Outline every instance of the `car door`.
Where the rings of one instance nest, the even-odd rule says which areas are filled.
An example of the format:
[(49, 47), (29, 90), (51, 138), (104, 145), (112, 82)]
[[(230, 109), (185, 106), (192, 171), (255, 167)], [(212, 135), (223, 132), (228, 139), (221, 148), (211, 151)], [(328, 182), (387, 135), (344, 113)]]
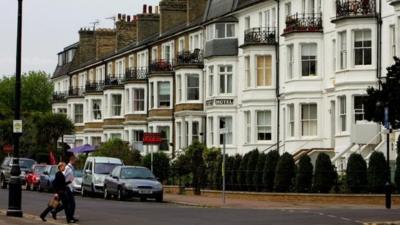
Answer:
[(118, 171), (119, 167), (116, 167), (112, 172), (110, 177), (112, 193), (116, 194), (118, 190), (117, 191), (118, 183), (118, 179), (115, 178), (118, 178)]
[(92, 161), (87, 161), (86, 165), (85, 165), (83, 173), (83, 177), (82, 181), (83, 187), (81, 187), (85, 189), (86, 190), (90, 190), (90, 189), (92, 182), (92, 177), (91, 173), (92, 169)]

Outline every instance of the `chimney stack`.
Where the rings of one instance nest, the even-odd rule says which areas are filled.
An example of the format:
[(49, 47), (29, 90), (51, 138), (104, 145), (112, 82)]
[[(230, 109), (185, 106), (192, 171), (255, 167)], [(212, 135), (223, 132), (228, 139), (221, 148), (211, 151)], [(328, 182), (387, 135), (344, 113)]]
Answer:
[(161, 34), (170, 29), (178, 25), (182, 24), (187, 23), (187, 0), (162, 0), (160, 3), (160, 34)]
[(155, 14), (152, 12), (152, 8), (153, 7), (149, 6), (149, 13), (147, 13), (147, 5), (144, 5), (143, 9), (143, 13), (135, 16), (137, 25), (137, 42), (143, 41), (145, 39), (159, 32), (160, 22), (160, 16), (159, 14)]
[(145, 3), (143, 6), (143, 14), (147, 14), (147, 6)]
[(149, 6), (149, 14), (153, 14), (152, 6)]
[(203, 16), (207, 6), (208, 0), (187, 0), (188, 4), (187, 13), (187, 23), (190, 24), (196, 20), (196, 19), (204, 17)]

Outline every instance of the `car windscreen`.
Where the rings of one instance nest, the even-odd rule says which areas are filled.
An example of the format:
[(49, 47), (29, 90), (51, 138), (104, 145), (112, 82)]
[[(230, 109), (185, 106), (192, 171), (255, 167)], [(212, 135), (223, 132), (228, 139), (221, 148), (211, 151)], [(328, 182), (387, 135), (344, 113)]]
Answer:
[(21, 169), (31, 169), (32, 167), (35, 163), (35, 161), (26, 159), (19, 159), (19, 164)]
[(117, 166), (119, 166), (119, 164), (102, 163), (97, 163), (95, 164), (94, 173), (99, 174), (104, 174), (106, 175), (111, 173), (113, 169)]
[(121, 171), (121, 179), (155, 179), (155, 178), (151, 171), (145, 168), (123, 168)]
[(74, 176), (80, 178), (78, 177), (82, 177), (83, 173), (82, 170), (75, 170), (74, 172)]
[(39, 174), (43, 174), (43, 173), (46, 169), (46, 167), (44, 166), (36, 166), (34, 169), (34, 173)]
[(58, 170), (57, 166), (52, 166), (50, 170), (49, 176), (50, 175), (51, 176), (55, 176), (55, 174), (56, 174)]

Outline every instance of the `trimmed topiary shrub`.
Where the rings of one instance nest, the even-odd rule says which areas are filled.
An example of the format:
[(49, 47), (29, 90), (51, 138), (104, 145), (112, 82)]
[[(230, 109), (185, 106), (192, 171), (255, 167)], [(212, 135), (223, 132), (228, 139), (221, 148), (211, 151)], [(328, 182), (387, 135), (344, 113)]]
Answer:
[(307, 155), (305, 155), (300, 158), (298, 165), (298, 168), (296, 176), (296, 191), (302, 193), (307, 193), (311, 191), (313, 174), (313, 166), (311, 162), (311, 158)]
[(387, 181), (387, 167), (385, 158), (383, 153), (381, 152), (373, 152), (370, 158), (369, 162), (369, 166), (367, 172), (368, 184), (368, 188), (369, 192), (374, 193), (383, 193), (384, 191), (385, 184)]
[(259, 152), (258, 149), (254, 149), (256, 150), (251, 151), (247, 165), (247, 174), (246, 176), (247, 190), (252, 191), (254, 191), (256, 188), (256, 183), (254, 183), (254, 174), (256, 174), (256, 168), (258, 161), (259, 156)]
[[(169, 175), (170, 169), (169, 159), (168, 157), (165, 153), (161, 152), (157, 152), (153, 154), (153, 174), (163, 182), (167, 180)], [(151, 169), (151, 154), (147, 154), (143, 159), (142, 164), (143, 166), (149, 168), (147, 169)]]
[(213, 177), (214, 181), (213, 182), (215, 185), (215, 189), (217, 190), (221, 190), (222, 188), (222, 155), (219, 155), (214, 163), (214, 173)]
[(367, 166), (365, 161), (361, 155), (359, 154), (355, 153), (351, 154), (348, 160), (346, 172), (346, 182), (350, 192), (355, 193), (359, 193), (366, 189), (367, 185)]
[(279, 160), (277, 164), (274, 183), (274, 190), (278, 192), (289, 192), (293, 184), (293, 179), (295, 176), (295, 165), (294, 160), (292, 155), (288, 153), (284, 153), (279, 159)]
[(232, 190), (239, 190), (239, 186), (238, 175), (242, 159), (242, 156), (238, 154), (234, 156), (234, 162), (231, 173), (230, 182), (229, 181)]
[(335, 180), (337, 176), (335, 174), (334, 168), (328, 155), (324, 153), (320, 153), (317, 158), (316, 161), (314, 179), (314, 183), (313, 187), (314, 191), (321, 193), (328, 193), (332, 188), (335, 183)]
[(232, 182), (231, 184), (233, 172), (234, 169), (235, 157), (231, 156), (226, 156), (225, 174), (226, 186), (226, 190), (232, 190)]
[(263, 171), (265, 164), (266, 158), (266, 154), (262, 153), (260, 153), (258, 159), (255, 171), (253, 178), (253, 183), (255, 186), (255, 190), (258, 191), (262, 191), (263, 187), (262, 181), (263, 175)]
[(273, 191), (274, 185), (275, 176), (276, 168), (280, 156), (278, 151), (274, 150), (276, 151), (271, 151), (268, 153), (267, 153), (264, 167), (263, 172), (262, 185), (263, 183), (263, 190), (268, 191)]
[(239, 186), (239, 190), (245, 191), (246, 189), (247, 191), (246, 175), (247, 177), (247, 167), (250, 155), (250, 151), (243, 156), (243, 157), (240, 164), (238, 172), (237, 171), (238, 178), (237, 178)]

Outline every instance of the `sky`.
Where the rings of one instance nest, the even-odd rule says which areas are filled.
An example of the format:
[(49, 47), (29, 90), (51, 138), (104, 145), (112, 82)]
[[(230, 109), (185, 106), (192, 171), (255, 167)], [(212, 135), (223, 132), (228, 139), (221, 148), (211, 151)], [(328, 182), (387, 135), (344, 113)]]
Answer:
[[(97, 20), (101, 21), (98, 27), (113, 27), (113, 20), (105, 19), (121, 13), (129, 15), (133, 15), (141, 12), (143, 4), (153, 5), (157, 5), (160, 0), (23, 0), (23, 32), (22, 55), (22, 71), (24, 72), (41, 70), (49, 73), (53, 73), (57, 63), (57, 53), (61, 51), (65, 47), (78, 41), (79, 39), (78, 32), (81, 27), (92, 27), (91, 23)], [(15, 73), (17, 10), (18, 0), (0, 0), (0, 76), (11, 75)]]

